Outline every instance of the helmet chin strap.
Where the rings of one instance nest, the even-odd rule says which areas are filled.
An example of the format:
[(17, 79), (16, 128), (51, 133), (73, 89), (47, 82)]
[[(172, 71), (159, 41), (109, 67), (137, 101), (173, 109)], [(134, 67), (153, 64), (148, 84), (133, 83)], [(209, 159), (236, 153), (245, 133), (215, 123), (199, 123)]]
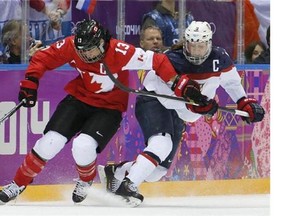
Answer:
[(99, 46), (99, 48), (100, 52), (104, 54), (105, 50), (104, 46), (105, 44), (103, 41)]

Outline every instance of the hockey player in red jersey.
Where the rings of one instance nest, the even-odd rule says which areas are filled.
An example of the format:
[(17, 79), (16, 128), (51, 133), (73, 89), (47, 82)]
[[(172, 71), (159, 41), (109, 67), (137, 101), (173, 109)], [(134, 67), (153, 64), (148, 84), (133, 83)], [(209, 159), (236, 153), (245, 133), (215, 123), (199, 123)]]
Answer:
[[(194, 122), (203, 115), (213, 116), (219, 107), (213, 99), (219, 86), (222, 86), (237, 105), (238, 109), (245, 111), (250, 115), (242, 119), (248, 123), (263, 121), (265, 111), (257, 102), (255, 98), (248, 98), (241, 83), (241, 79), (231, 59), (224, 49), (216, 46), (212, 46), (212, 32), (210, 24), (200, 21), (193, 21), (185, 31), (184, 37), (184, 41), (165, 53), (178, 73), (187, 75), (195, 80), (198, 84), (202, 86), (201, 91), (204, 96), (213, 101), (207, 105), (203, 106), (188, 105), (182, 102), (158, 98), (154, 98), (143, 96), (137, 96), (135, 108), (135, 114), (143, 133), (146, 146), (143, 151), (137, 157), (135, 161), (123, 162), (119, 164), (109, 164), (105, 166), (98, 166), (101, 181), (105, 186), (108, 191), (123, 197), (131, 202), (139, 195), (138, 188), (144, 181), (153, 182), (160, 180), (167, 172), (171, 165), (181, 139), (181, 135), (184, 124), (183, 120), (187, 122)], [(164, 86), (159, 78), (153, 71), (149, 71), (146, 76), (143, 83), (147, 91), (153, 91), (159, 94), (167, 94), (172, 95), (173, 93), (165, 84)], [(131, 186), (131, 190), (136, 192), (127, 197), (124, 190), (126, 186)], [(139, 202), (133, 202), (134, 206), (139, 205)]]
[[(24, 101), (24, 107), (33, 107), (37, 100), (37, 92), (39, 81), (46, 71), (54, 69), (68, 63), (79, 72), (79, 75), (64, 87), (68, 95), (60, 102), (44, 130), (44, 135), (36, 143), (16, 172), (14, 179), (11, 183), (3, 187), (0, 193), (0, 203), (6, 203), (16, 198), (33, 180), (43, 169), (48, 161), (56, 156), (69, 140), (76, 135), (72, 142), (72, 154), (75, 161), (79, 177), (72, 195), (72, 199), (76, 204), (81, 202), (87, 197), (87, 190), (91, 185), (96, 174), (96, 162), (97, 154), (101, 152), (118, 129), (122, 118), (122, 112), (126, 111), (128, 100), (128, 93), (118, 89), (106, 74), (103, 62), (118, 80), (128, 86), (128, 69), (136, 69), (155, 70), (157, 74), (166, 82), (168, 86), (173, 86), (176, 95), (200, 103), (207, 100), (201, 93), (195, 82), (184, 76), (179, 77), (167, 57), (162, 54), (156, 54), (150, 51), (146, 52), (129, 44), (111, 37), (108, 31), (98, 22), (94, 20), (84, 20), (76, 24), (74, 35), (67, 37), (36, 53), (32, 58), (25, 74), (25, 79), (20, 82), (19, 101)], [(140, 195), (139, 200), (144, 199)]]

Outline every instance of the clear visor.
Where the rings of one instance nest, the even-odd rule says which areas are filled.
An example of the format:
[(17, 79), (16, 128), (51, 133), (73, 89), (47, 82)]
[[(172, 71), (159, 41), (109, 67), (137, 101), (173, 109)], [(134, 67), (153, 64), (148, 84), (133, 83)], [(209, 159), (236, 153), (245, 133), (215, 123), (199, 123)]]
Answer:
[(200, 58), (204, 57), (207, 53), (209, 48), (208, 47), (208, 43), (206, 42), (186, 42), (186, 52), (187, 52), (189, 56), (196, 58)]
[(186, 41), (184, 45), (184, 54), (188, 61), (192, 62), (194, 64), (198, 65), (203, 63), (208, 57), (211, 51), (212, 44), (211, 41), (201, 42), (188, 42)]
[(99, 47), (95, 46), (89, 49), (77, 50), (79, 49), (75, 48), (78, 55), (81, 59), (83, 61), (86, 63), (92, 63), (96, 62), (100, 60), (104, 57), (105, 50), (104, 49), (104, 43), (105, 42), (101, 43)]

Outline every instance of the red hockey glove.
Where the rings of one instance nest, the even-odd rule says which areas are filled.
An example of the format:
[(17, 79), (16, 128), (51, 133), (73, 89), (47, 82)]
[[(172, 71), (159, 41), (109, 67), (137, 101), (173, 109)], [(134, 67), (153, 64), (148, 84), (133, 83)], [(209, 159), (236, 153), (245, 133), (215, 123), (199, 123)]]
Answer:
[(257, 122), (262, 121), (262, 120), (264, 117), (265, 111), (262, 106), (261, 106), (258, 104), (256, 99), (252, 98), (247, 98), (243, 97), (237, 101), (238, 106), (237, 109), (244, 111), (246, 111), (249, 115), (251, 117), (242, 117), (242, 120), (247, 122), (249, 124), (252, 122)]
[(202, 106), (198, 106), (190, 104), (186, 104), (186, 107), (191, 111), (195, 113), (201, 114), (202, 115), (206, 115), (211, 117), (217, 112), (218, 108), (219, 107), (217, 103), (214, 99), (209, 99), (211, 100), (207, 101), (207, 104)]
[(197, 104), (201, 105), (205, 105), (207, 102), (207, 97), (201, 94), (200, 87), (198, 83), (190, 79), (189, 79), (187, 75), (181, 75), (183, 76), (178, 75), (175, 80), (171, 88), (175, 93), (176, 96), (185, 98), (186, 100), (195, 102)]
[(33, 77), (26, 77), (24, 81), (23, 79), (20, 83), (20, 89), (18, 97), (18, 100), (21, 101), (24, 99), (26, 100), (23, 106), (26, 107), (34, 107), (37, 100), (37, 93), (38, 83), (38, 79)]

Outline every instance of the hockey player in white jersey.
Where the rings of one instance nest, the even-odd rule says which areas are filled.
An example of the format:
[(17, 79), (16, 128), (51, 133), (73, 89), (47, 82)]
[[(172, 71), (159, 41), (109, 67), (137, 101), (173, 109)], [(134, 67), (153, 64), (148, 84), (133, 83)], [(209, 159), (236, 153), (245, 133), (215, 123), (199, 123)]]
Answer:
[[(135, 197), (139, 196), (138, 186), (145, 181), (150, 182), (159, 181), (167, 172), (171, 164), (181, 138), (182, 131), (184, 127), (184, 121), (194, 122), (203, 115), (208, 115), (213, 116), (218, 109), (218, 105), (213, 102), (207, 105), (197, 106), (167, 99), (158, 98), (158, 100), (154, 98), (143, 96), (138, 96), (135, 109), (137, 119), (140, 125), (144, 135), (146, 146), (142, 153), (138, 155), (135, 161), (125, 162), (118, 164), (109, 164), (105, 166), (98, 166), (98, 169), (107, 190), (118, 195), (122, 196), (127, 200), (133, 200), (133, 197), (123, 196), (123, 191), (127, 190), (127, 186), (131, 191), (135, 191)], [(265, 111), (254, 98), (248, 98), (241, 83), (241, 79), (231, 59), (223, 47), (212, 46), (212, 37), (213, 33), (209, 23), (200, 21), (193, 21), (185, 31), (184, 41), (173, 47), (166, 54), (174, 67), (179, 74), (185, 74), (190, 78), (198, 82), (201, 87), (201, 93), (211, 100), (215, 97), (216, 91), (219, 86), (222, 86), (237, 105), (237, 109), (245, 111), (249, 114), (249, 117), (242, 117), (247, 123), (258, 122), (264, 118)], [(163, 85), (163, 81), (151, 70), (147, 75), (143, 84), (146, 90), (173, 95), (172, 91)], [(131, 185), (126, 185), (128, 181)]]

